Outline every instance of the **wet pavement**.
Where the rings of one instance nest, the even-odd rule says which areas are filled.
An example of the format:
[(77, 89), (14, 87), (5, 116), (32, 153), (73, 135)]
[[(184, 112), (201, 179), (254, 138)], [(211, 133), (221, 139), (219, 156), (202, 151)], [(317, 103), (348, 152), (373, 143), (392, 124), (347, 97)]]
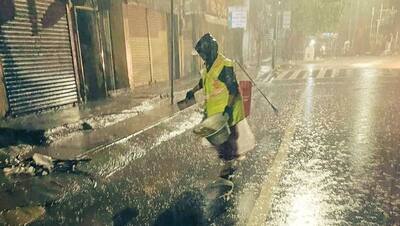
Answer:
[[(264, 82), (266, 78), (258, 78), (261, 87), (278, 107), (281, 112), (277, 117), (259, 94), (254, 92), (251, 116), (248, 121), (256, 136), (257, 147), (238, 163), (238, 168), (231, 180), (235, 184), (231, 196), (219, 197), (227, 191), (223, 186), (213, 186), (223, 165), (212, 148), (202, 146), (201, 140), (190, 131), (201, 119), (201, 114), (194, 107), (163, 121), (156, 125), (89, 154), (92, 159), (90, 163), (77, 165), (80, 171), (73, 174), (55, 173), (45, 177), (8, 178), (0, 176), (1, 210), (13, 209), (17, 206), (42, 205), (46, 210), (45, 216), (32, 225), (263, 225), (400, 225), (400, 217), (400, 100), (400, 66), (391, 59), (381, 67), (371, 63), (378, 59), (364, 59), (346, 64), (341, 60), (326, 63), (307, 65), (286, 79), (275, 78), (270, 83)], [(321, 76), (316, 75), (315, 70), (320, 70)]]
[[(110, 93), (110, 97), (105, 99), (90, 102), (76, 106), (66, 106), (50, 110), (36, 114), (25, 115), (17, 118), (8, 117), (0, 120), (0, 148), (6, 148), (9, 146), (15, 146), (20, 144), (29, 145), (51, 144), (60, 140), (67, 138), (83, 141), (79, 143), (85, 143), (86, 137), (80, 138), (79, 136), (88, 130), (92, 130), (103, 129), (109, 127), (119, 127), (115, 125), (150, 111), (158, 105), (168, 105), (170, 102), (170, 86), (168, 82), (161, 82), (147, 86), (137, 87), (133, 93), (128, 90), (121, 90), (120, 93)], [(174, 95), (179, 98), (187, 92), (185, 92), (197, 79), (193, 76), (188, 76), (175, 80), (174, 86), (175, 90)], [(108, 137), (99, 135), (97, 144), (101, 142)], [(62, 144), (57, 144), (57, 149), (64, 148)], [(78, 146), (85, 148), (85, 144)], [(89, 148), (94, 145), (88, 144)]]

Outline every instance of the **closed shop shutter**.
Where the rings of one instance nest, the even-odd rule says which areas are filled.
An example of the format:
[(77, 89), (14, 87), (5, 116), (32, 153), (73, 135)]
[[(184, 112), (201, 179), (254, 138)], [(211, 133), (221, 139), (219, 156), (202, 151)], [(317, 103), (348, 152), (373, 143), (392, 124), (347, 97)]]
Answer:
[(148, 16), (150, 36), (152, 53), (153, 77), (153, 82), (158, 82), (167, 81), (169, 78), (169, 74), (168, 47), (169, 49), (168, 43), (167, 22), (167, 18), (165, 13), (161, 13), (153, 10), (148, 10)]
[(133, 72), (130, 79), (133, 83), (133, 87), (141, 86), (149, 84), (151, 80), (150, 57), (150, 53), (147, 28), (146, 19), (146, 10), (145, 8), (132, 5), (127, 5), (127, 14), (129, 30), (129, 46), (132, 58), (132, 64)]
[(41, 21), (47, 9), (54, 0), (38, 0), (34, 1), (20, 0), (15, 0), (16, 15), (14, 19), (0, 26), (0, 55), (2, 59), (6, 88), (11, 115), (18, 115), (26, 113), (40, 111), (46, 109), (74, 103), (78, 102), (77, 87), (73, 64), (71, 45), (69, 35), (69, 30), (65, 12), (62, 18), (57, 21), (56, 24), (48, 28), (43, 28)]

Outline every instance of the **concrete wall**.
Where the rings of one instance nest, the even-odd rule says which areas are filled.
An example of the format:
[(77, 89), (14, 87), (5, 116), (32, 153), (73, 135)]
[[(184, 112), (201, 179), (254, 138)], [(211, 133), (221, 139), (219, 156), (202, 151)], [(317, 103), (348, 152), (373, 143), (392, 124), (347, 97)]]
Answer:
[(4, 117), (6, 114), (8, 110), (8, 104), (6, 92), (5, 87), (5, 80), (3, 74), (3, 70), (1, 62), (1, 57), (0, 60), (0, 117)]
[(116, 82), (116, 89), (128, 88), (130, 87), (128, 75), (127, 54), (126, 50), (125, 37), (124, 27), (123, 12), (123, 6), (122, 8), (123, 1), (117, 0), (113, 0), (111, 4), (110, 13), (111, 34), (113, 51), (114, 65), (115, 74)]

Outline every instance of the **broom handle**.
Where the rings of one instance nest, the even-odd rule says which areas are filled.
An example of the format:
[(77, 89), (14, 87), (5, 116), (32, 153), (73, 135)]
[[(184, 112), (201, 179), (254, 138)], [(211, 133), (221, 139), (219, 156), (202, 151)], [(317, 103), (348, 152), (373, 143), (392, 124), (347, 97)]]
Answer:
[(275, 113), (278, 113), (279, 112), (277, 108), (273, 105), (266, 95), (263, 93), (261, 89), (259, 89), (257, 85), (250, 75), (238, 61), (235, 61), (243, 71), (245, 74), (250, 80), (253, 85), (260, 93), (269, 104), (271, 106)]

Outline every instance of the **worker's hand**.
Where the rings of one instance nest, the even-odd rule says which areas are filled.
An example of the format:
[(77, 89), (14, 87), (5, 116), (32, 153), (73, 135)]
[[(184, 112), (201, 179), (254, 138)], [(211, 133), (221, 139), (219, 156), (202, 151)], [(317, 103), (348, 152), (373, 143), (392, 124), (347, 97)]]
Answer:
[(233, 117), (233, 107), (229, 106), (226, 106), (224, 111), (223, 114), (223, 115), (228, 117), (228, 121), (231, 121)]
[(195, 91), (191, 90), (187, 92), (186, 95), (186, 99), (189, 99), (187, 100), (192, 99), (196, 96), (194, 96), (194, 92)]

